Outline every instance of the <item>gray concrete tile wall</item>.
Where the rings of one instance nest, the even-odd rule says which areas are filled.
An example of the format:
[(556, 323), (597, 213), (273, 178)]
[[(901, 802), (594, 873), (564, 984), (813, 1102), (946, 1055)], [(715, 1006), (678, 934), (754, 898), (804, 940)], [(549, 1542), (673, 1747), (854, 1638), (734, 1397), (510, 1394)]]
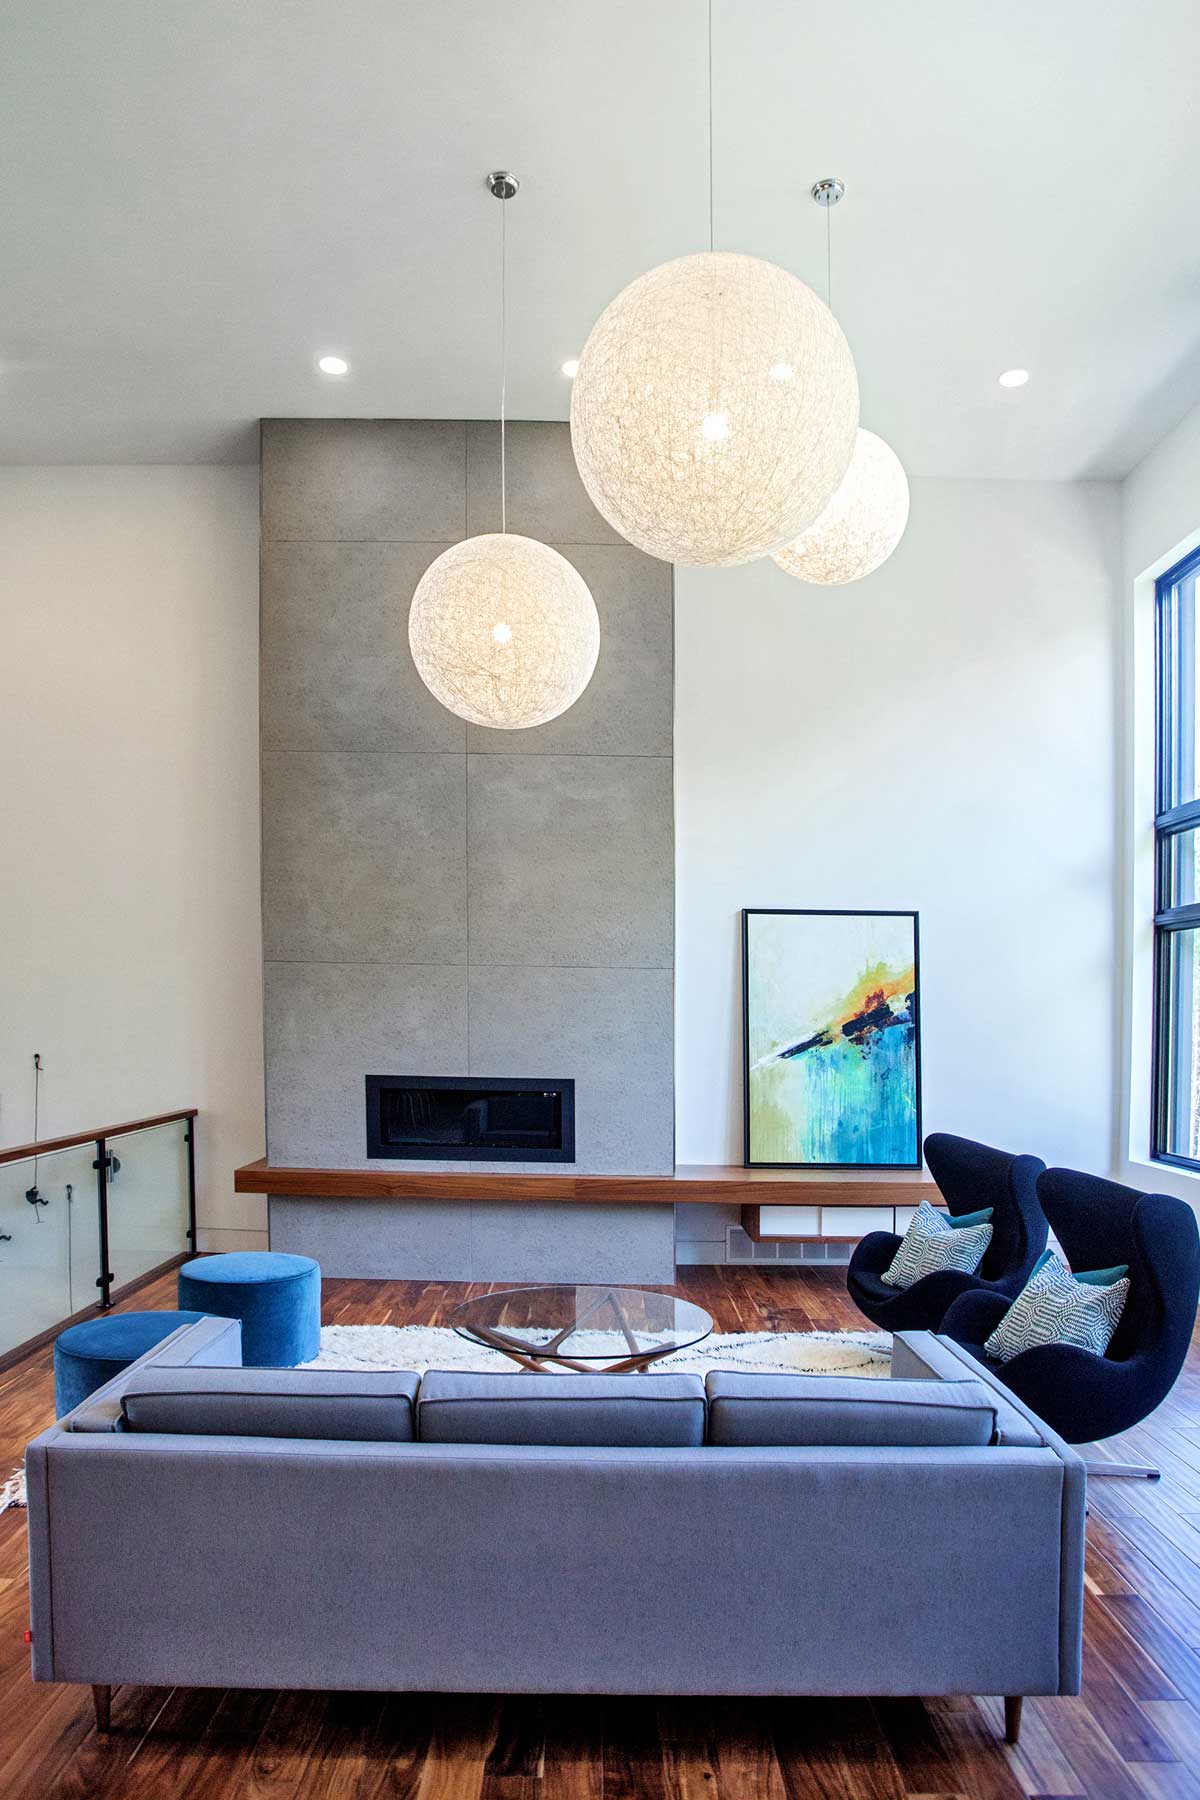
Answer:
[(269, 961), (265, 966), (264, 1000), (268, 1150), (270, 1161), (300, 1166), (355, 1167), (365, 1164), (364, 1079), (367, 1074), (418, 1073), (449, 1076), (463, 1073), (468, 1058), (467, 966), (413, 963)]
[(272, 1195), (269, 1200), (270, 1242), (293, 1253), (315, 1257), (326, 1274), (352, 1278), (516, 1283), (532, 1280), (570, 1283), (579, 1280), (633, 1284), (667, 1284), (674, 1279), (675, 1260), (672, 1206), (548, 1203), (537, 1206), (490, 1201), (445, 1202), (434, 1199), (383, 1202), (351, 1196), (319, 1202)]
[(262, 541), (457, 541), (466, 534), (466, 424), (459, 422), (376, 420), (264, 420), (262, 431)]
[[(587, 693), (563, 718), (524, 733), (470, 729), (436, 702), (415, 673), (407, 643), (408, 604), (425, 568), (449, 543), (498, 526), (499, 432), (494, 422), (272, 420), (262, 426), (262, 744), (268, 1154), (280, 1163), (364, 1164), (363, 1074), (572, 1074), (578, 1083), (577, 1171), (667, 1171), (673, 1164), (673, 1016), (672, 569), (625, 544), (595, 512), (576, 474), (566, 425), (521, 423), (509, 428), (509, 529), (550, 541), (578, 567), (594, 593), (603, 627), (600, 663)], [(427, 1217), (449, 1260), (456, 1226)], [(415, 1222), (394, 1221), (398, 1256)], [(539, 1257), (537, 1221), (527, 1221), (531, 1258)]]
[(286, 753), (267, 751), (262, 756), (263, 955), (269, 960), (387, 963), (465, 963), (467, 959), (467, 887), (466, 798), (463, 756), (444, 752), (363, 755), (323, 751)]
[(420, 679), (409, 651), (407, 624), (412, 595), (427, 566), (449, 545), (441, 542), (389, 543), (265, 541), (262, 546), (261, 589), (261, 741), (266, 750), (462, 751), (467, 725), (439, 703)]
[(623, 969), (671, 967), (673, 957), (673, 901), (671, 881), (663, 882), (662, 847), (674, 829), (671, 758), (493, 754), (467, 756), (471, 962), (555, 966), (568, 965)]
[[(574, 1077), (576, 1084), (576, 1134), (580, 1172), (665, 1173), (673, 1168), (673, 974), (671, 969), (547, 968), (473, 965), (469, 972), (470, 1074), (483, 1076)], [(473, 1167), (520, 1169), (522, 1165), (477, 1163)]]

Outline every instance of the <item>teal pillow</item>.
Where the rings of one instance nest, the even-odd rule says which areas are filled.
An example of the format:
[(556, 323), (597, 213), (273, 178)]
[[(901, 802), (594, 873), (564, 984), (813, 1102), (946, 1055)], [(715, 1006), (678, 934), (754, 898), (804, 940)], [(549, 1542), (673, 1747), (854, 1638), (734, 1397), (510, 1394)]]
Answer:
[(974, 1227), (989, 1222), (993, 1215), (993, 1207), (988, 1207), (965, 1215), (947, 1215), (948, 1222), (952, 1228), (959, 1229)]
[(1075, 1279), (1080, 1282), (1097, 1287), (1109, 1287), (1128, 1275), (1128, 1265), (1116, 1265), (1111, 1268), (1087, 1272), (1075, 1272)]
[[(1128, 1265), (1116, 1265), (1111, 1268), (1087, 1272), (1071, 1271), (1076, 1281), (1092, 1286), (1107, 1287), (1128, 1275)], [(1038, 1274), (1054, 1256), (1054, 1251), (1048, 1247), (1038, 1259), (1030, 1273), (1029, 1280)]]

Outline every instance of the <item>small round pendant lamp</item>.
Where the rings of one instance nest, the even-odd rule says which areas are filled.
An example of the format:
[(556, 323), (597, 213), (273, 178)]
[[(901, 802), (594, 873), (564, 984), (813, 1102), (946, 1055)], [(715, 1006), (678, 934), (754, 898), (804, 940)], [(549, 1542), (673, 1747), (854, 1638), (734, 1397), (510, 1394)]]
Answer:
[(409, 639), (414, 661), (427, 688), (451, 711), (475, 724), (500, 729), (524, 729), (548, 722), (568, 709), (586, 688), (596, 667), (600, 638), (597, 610), (587, 585), (571, 564), (547, 544), (516, 534), (484, 534), (452, 546), (437, 558), (418, 583), (409, 616)]
[(749, 561), (778, 549), (818, 518), (843, 478), (853, 453), (859, 402), (857, 377), (848, 344), (832, 312), (809, 287), (778, 266), (747, 255), (710, 251), (667, 262), (636, 279), (600, 314), (581, 355), (570, 404), (572, 443), (582, 482), (601, 515), (630, 542), (658, 558), (683, 564), (726, 566)]
[(879, 568), (895, 550), (906, 528), (910, 501), (908, 482), (901, 462), (889, 445), (876, 435), (860, 427), (850, 469), (823, 513), (801, 536), (773, 555), (780, 568), (801, 581), (825, 586), (854, 582)]
[(499, 170), (486, 178), (489, 191), (501, 201), (501, 532), (476, 535), (447, 549), (427, 568), (414, 593), (409, 615), (409, 643), (415, 666), (428, 689), (449, 710), (472, 724), (517, 731), (543, 724), (565, 712), (586, 689), (596, 666), (600, 642), (599, 619), (589, 588), (572, 564), (547, 544), (506, 530), (506, 389), (505, 204), (519, 189), (517, 178)]

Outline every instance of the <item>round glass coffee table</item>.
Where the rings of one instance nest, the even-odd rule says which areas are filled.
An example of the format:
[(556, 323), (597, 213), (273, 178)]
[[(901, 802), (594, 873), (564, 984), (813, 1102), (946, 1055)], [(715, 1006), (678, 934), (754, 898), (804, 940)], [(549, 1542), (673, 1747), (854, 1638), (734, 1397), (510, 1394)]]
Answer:
[(713, 1329), (712, 1317), (693, 1303), (649, 1290), (597, 1285), (532, 1286), (496, 1292), (465, 1301), (450, 1312), (447, 1320), (461, 1337), (504, 1354), (524, 1369), (535, 1372), (549, 1362), (583, 1373), (620, 1373), (640, 1371), (665, 1356), (703, 1340)]

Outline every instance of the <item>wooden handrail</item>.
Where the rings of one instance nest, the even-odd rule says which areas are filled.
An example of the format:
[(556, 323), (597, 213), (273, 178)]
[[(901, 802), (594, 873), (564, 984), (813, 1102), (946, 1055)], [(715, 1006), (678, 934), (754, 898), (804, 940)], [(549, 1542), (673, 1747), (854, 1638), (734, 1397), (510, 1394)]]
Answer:
[(148, 1117), (99, 1129), (44, 1140), (0, 1150), (0, 1165), (29, 1159), (83, 1145), (197, 1117), (198, 1108), (189, 1108)]

